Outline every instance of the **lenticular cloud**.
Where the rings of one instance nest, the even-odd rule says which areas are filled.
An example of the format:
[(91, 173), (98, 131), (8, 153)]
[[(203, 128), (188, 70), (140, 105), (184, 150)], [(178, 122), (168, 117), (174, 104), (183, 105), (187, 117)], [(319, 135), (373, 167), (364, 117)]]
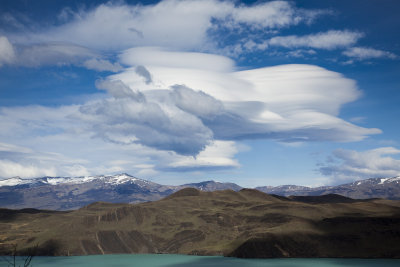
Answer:
[[(231, 61), (225, 57), (199, 53), (171, 52), (155, 48), (134, 48), (123, 54), (120, 60), (131, 65), (119, 74), (108, 77), (101, 88), (107, 90), (114, 98), (82, 106), (80, 110), (95, 135), (112, 142), (137, 143), (163, 150), (168, 150), (187, 155), (196, 155), (214, 140), (237, 140), (263, 138), (286, 142), (329, 141), (345, 142), (362, 140), (369, 135), (380, 133), (379, 129), (370, 129), (357, 126), (338, 117), (341, 105), (356, 100), (361, 94), (354, 81), (346, 78), (340, 74), (313, 65), (284, 65), (236, 72)], [(138, 68), (146, 72), (145, 76), (138, 72)], [(137, 51), (144, 52), (137, 58)]]

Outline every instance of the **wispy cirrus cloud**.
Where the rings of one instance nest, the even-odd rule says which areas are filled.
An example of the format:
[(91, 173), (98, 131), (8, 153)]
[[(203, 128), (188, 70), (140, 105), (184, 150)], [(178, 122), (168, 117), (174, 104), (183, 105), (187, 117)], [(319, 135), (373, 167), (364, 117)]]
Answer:
[[(263, 51), (267, 51), (273, 49), (285, 49), (285, 55), (291, 57), (302, 57), (306, 54), (316, 54), (315, 49), (324, 50), (328, 50), (345, 49), (352, 46), (357, 43), (360, 38), (364, 37), (364, 33), (358, 31), (340, 30), (331, 30), (324, 32), (314, 33), (306, 35), (275, 36), (270, 38), (261, 38), (260, 35), (250, 36), (241, 40), (235, 44), (224, 47), (221, 51), (226, 54), (234, 57), (238, 57), (242, 54)], [(269, 53), (275, 54), (278, 52), (274, 50)]]
[(288, 36), (279, 36), (271, 38), (268, 42), (269, 45), (274, 46), (279, 46), (289, 48), (297, 48), (301, 47), (330, 50), (340, 48), (345, 48), (355, 44), (358, 40), (364, 36), (364, 34), (359, 32), (346, 30), (330, 30), (330, 31), (307, 35), (301, 36), (294, 35)]
[(355, 60), (360, 60), (377, 59), (382, 58), (395, 59), (399, 57), (392, 52), (372, 48), (364, 47), (353, 47), (348, 49), (343, 52), (344, 55), (351, 58)]

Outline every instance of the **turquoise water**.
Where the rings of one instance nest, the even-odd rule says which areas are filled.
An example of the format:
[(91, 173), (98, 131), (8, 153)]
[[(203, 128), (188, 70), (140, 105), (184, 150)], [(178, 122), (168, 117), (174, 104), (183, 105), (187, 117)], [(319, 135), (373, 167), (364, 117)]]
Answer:
[[(32, 267), (86, 267), (90, 266), (101, 267), (176, 267), (203, 267), (207, 266), (224, 267), (273, 267), (303, 267), (328, 267), (347, 266), (362, 267), (375, 266), (396, 267), (400, 266), (400, 260), (384, 259), (242, 259), (211, 256), (164, 255), (158, 254), (146, 254), (128, 255), (106, 255), (84, 256), (56, 257), (34, 257), (32, 263)], [(6, 262), (0, 260), (0, 266), (7, 266)]]

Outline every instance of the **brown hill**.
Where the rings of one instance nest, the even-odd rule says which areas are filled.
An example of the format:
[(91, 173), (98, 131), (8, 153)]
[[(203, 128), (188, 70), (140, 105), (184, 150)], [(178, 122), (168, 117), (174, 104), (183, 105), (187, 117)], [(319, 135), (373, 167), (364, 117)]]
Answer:
[(308, 201), (271, 196), (253, 189), (244, 189), (238, 192), (227, 190), (211, 192), (203, 192), (196, 189), (186, 188), (171, 195), (163, 200), (138, 204), (114, 204), (102, 202), (96, 202), (78, 210), (61, 212), (30, 210), (0, 210), (0, 252), (7, 255), (15, 243), (21, 253), (38, 244), (38, 253), (42, 255), (76, 255), (122, 253), (172, 253), (206, 255), (223, 255), (245, 257), (400, 257), (400, 202), (376, 199), (367, 201), (350, 200), (334, 196), (314, 197)]

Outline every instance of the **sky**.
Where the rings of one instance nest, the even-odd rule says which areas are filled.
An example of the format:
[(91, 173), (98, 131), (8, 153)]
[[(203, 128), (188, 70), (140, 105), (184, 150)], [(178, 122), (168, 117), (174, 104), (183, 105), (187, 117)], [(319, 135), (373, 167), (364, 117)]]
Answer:
[(104, 1), (1, 0), (0, 5), (0, 180), (12, 177), (30, 178), (46, 176), (80, 176), (124, 173), (163, 184), (180, 184), (210, 180), (233, 182), (246, 187), (291, 184), (311, 186), (335, 185), (368, 178), (391, 177), (400, 175), (400, 20), (400, 2), (396, 0), (365, 0), (231, 1), (210, 0)]

